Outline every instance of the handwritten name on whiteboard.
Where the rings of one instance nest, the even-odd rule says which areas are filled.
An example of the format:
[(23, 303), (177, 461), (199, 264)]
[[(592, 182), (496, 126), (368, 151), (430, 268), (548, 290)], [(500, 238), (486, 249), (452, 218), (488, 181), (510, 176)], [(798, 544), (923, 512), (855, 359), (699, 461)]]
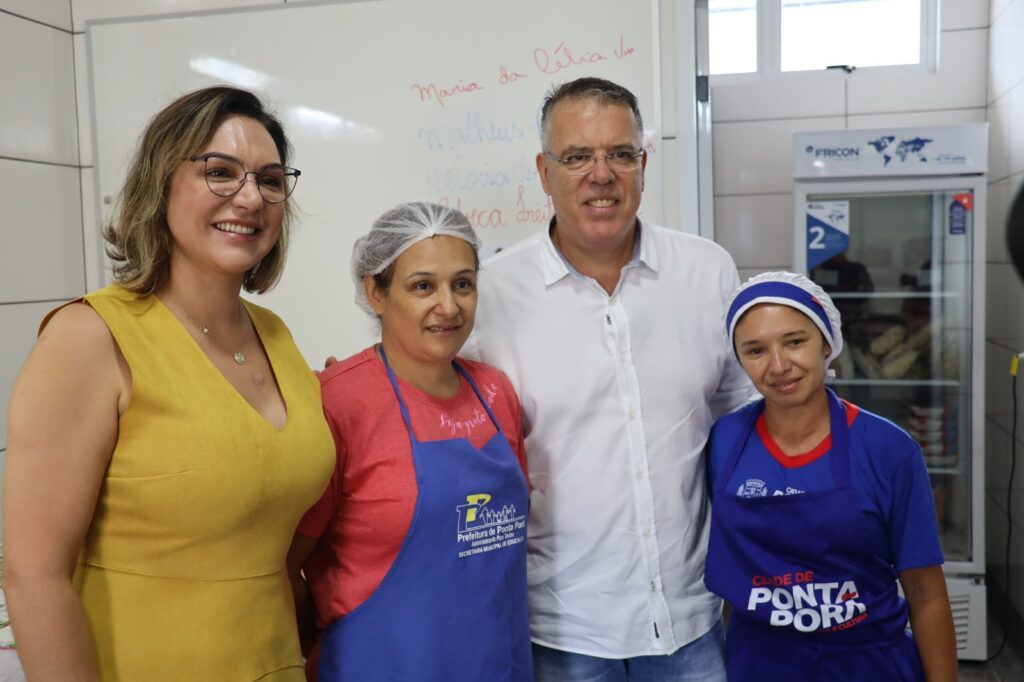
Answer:
[[(576, 49), (565, 41), (560, 41), (552, 50), (542, 46), (533, 50), (533, 68), (538, 72), (545, 75), (553, 75), (581, 65), (587, 65), (612, 59), (623, 60), (633, 56), (636, 52), (635, 48), (627, 45), (624, 35), (620, 34), (618, 45), (612, 47), (610, 51), (605, 51), (586, 49)], [(461, 78), (454, 82), (441, 82), (415, 83), (410, 86), (410, 90), (421, 104), (436, 104), (442, 108), (446, 108), (446, 100), (458, 96), (470, 95), (486, 89), (485, 85), (478, 81)], [(528, 73), (503, 64), (498, 66), (496, 83), (500, 86), (505, 86), (528, 77)]]

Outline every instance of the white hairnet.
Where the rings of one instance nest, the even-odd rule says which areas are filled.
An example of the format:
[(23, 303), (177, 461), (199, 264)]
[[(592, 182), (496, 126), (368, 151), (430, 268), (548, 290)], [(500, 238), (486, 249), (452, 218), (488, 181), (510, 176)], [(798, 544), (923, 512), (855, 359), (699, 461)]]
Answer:
[[(842, 352), (843, 346), (840, 314), (829, 296), (821, 287), (802, 275), (788, 272), (767, 272), (752, 277), (733, 292), (727, 302), (724, 330), (731, 346), (735, 351), (734, 340), (735, 328), (742, 315), (753, 306), (763, 303), (771, 303), (789, 306), (805, 314), (820, 330), (830, 347), (830, 353), (825, 362), (825, 369)], [(834, 370), (828, 370), (828, 377), (834, 377)]]
[(376, 220), (367, 234), (357, 239), (353, 247), (351, 270), (355, 288), (355, 303), (372, 317), (376, 315), (366, 296), (363, 281), (364, 275), (376, 275), (384, 271), (406, 250), (420, 241), (436, 236), (449, 236), (467, 241), (477, 253), (481, 244), (468, 219), (459, 211), (442, 205), (425, 202), (411, 202), (401, 204), (387, 211)]

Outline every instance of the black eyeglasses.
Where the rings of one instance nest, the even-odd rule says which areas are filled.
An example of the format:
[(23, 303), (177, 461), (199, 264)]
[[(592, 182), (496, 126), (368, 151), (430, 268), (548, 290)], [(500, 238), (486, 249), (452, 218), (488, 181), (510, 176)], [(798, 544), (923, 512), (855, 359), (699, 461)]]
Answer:
[(559, 164), (570, 175), (582, 175), (591, 172), (599, 159), (603, 159), (612, 172), (625, 173), (636, 171), (640, 168), (642, 158), (646, 152), (642, 149), (623, 149), (599, 155), (584, 153), (569, 153), (562, 156), (558, 156), (545, 150), (544, 154)]
[(209, 189), (218, 196), (231, 197), (240, 191), (249, 175), (255, 176), (256, 185), (263, 200), (269, 203), (280, 203), (286, 200), (293, 192), (301, 172), (297, 169), (277, 164), (268, 165), (259, 171), (247, 171), (239, 160), (223, 154), (213, 152), (205, 154), (189, 156), (189, 162), (204, 162), (205, 166), (204, 176)]

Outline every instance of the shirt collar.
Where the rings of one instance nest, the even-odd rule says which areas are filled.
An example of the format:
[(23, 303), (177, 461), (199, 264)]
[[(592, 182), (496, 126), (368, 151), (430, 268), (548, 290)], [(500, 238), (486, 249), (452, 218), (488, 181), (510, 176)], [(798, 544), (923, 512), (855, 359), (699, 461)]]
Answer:
[[(551, 237), (556, 221), (556, 217), (552, 217), (543, 239), (542, 266), (546, 287), (570, 275), (581, 278), (586, 277), (574, 268), (568, 260), (555, 245)], [(631, 269), (642, 264), (657, 272), (657, 255), (654, 240), (643, 237), (645, 233), (641, 221), (637, 218), (637, 237), (634, 241), (632, 254), (624, 269)]]

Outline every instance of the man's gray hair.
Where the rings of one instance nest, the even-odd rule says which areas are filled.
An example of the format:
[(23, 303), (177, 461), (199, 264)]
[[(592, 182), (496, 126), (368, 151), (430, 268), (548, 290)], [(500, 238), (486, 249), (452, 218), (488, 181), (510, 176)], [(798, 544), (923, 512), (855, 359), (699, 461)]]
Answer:
[(635, 118), (637, 142), (642, 145), (643, 137), (643, 124), (636, 96), (627, 89), (610, 81), (593, 77), (584, 77), (552, 87), (545, 96), (541, 114), (541, 140), (544, 151), (551, 152), (549, 147), (550, 121), (551, 112), (557, 103), (563, 100), (572, 100), (591, 99), (605, 105), (615, 105), (629, 107)]

